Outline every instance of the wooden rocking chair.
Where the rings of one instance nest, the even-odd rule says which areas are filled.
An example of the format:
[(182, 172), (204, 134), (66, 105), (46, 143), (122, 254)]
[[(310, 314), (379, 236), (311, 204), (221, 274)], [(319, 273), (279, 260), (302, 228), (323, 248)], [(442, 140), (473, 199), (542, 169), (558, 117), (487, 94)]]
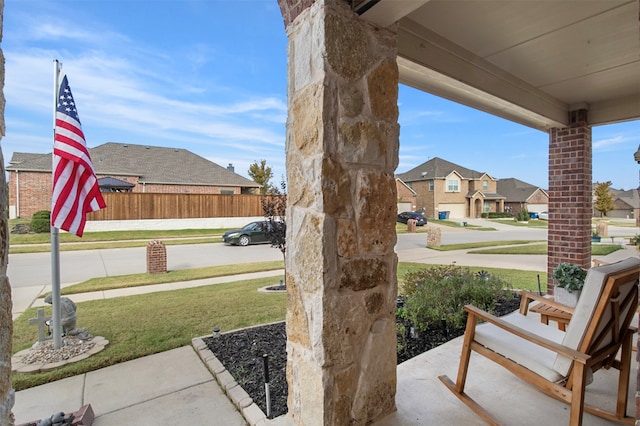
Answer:
[[(640, 275), (640, 258), (629, 258), (621, 261), (596, 267), (589, 270), (583, 290), (565, 332), (533, 320), (517, 312), (498, 318), (471, 305), (464, 306), (468, 316), (457, 380), (455, 384), (446, 376), (438, 377), (459, 399), (490, 424), (498, 424), (485, 409), (464, 392), (465, 384), (472, 350), (486, 357), (504, 367), (521, 379), (554, 398), (570, 404), (569, 425), (581, 425), (584, 411), (610, 420), (634, 425), (635, 419), (626, 415), (631, 360), (632, 336), (635, 331), (630, 325), (638, 304), (638, 279)], [(619, 370), (616, 408), (614, 413), (585, 404), (585, 387), (590, 383), (591, 375), (601, 368), (609, 369), (611, 366)], [(615, 359), (620, 349), (620, 359)], [(487, 322), (479, 325), (479, 320)]]

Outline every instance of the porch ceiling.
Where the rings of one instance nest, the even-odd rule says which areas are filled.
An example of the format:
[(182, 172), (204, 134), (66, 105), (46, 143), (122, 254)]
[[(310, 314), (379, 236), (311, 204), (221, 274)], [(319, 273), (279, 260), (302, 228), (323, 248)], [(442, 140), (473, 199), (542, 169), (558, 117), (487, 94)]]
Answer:
[(557, 0), (553, 1), (523, 0), (514, 1), (496, 0), (361, 0), (355, 8), (364, 19), (385, 27), (398, 22), (399, 46), (398, 62), (401, 82), (421, 90), (545, 131), (552, 127), (565, 127), (568, 123), (568, 112), (575, 109), (589, 109), (588, 120), (592, 126), (640, 118), (640, 29), (638, 0)]

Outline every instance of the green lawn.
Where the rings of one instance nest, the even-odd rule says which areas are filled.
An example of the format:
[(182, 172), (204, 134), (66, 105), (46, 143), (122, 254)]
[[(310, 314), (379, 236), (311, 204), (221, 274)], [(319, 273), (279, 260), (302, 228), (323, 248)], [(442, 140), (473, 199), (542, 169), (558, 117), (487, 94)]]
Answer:
[[(92, 334), (102, 336), (109, 340), (109, 344), (103, 351), (84, 360), (62, 367), (51, 372), (33, 374), (13, 373), (13, 385), (16, 390), (20, 390), (151, 354), (168, 350), (189, 344), (192, 338), (210, 334), (213, 327), (218, 326), (224, 331), (281, 320), (285, 319), (286, 307), (286, 294), (257, 292), (258, 288), (274, 284), (284, 277), (265, 278), (179, 290), (153, 293), (136, 296), (90, 301), (78, 303), (78, 327), (87, 327)], [(509, 270), (488, 268), (469, 268), (475, 271), (484, 269), (505, 279), (518, 289), (524, 288), (537, 291), (537, 275), (541, 278), (543, 291), (546, 291), (546, 275), (536, 271)], [(30, 308), (14, 321), (13, 353), (30, 347), (36, 339), (37, 334), (36, 327), (28, 324), (28, 319), (36, 316), (36, 308)], [(398, 275), (400, 281), (407, 271), (431, 266), (426, 264), (399, 262)], [(101, 288), (116, 287), (121, 277), (111, 277), (102, 281)], [(265, 262), (267, 267), (279, 267), (278, 262)], [(78, 284), (77, 288), (89, 286), (88, 282)], [(51, 306), (46, 306), (45, 313), (50, 316)], [(165, 278), (166, 274), (148, 276)]]

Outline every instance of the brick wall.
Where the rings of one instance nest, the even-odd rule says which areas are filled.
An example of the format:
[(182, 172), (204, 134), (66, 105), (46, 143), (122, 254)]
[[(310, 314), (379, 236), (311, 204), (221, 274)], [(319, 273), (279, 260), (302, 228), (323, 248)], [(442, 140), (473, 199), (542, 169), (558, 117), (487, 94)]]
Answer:
[[(16, 217), (30, 217), (36, 212), (42, 210), (50, 210), (51, 206), (51, 201), (52, 181), (50, 173), (28, 172), (20, 172), (10, 171), (8, 185), (9, 189), (9, 202), (10, 214), (12, 208), (18, 209), (18, 201), (20, 211), (15, 210)], [(18, 185), (20, 189), (20, 193), (18, 198), (17, 189)]]
[(592, 154), (591, 129), (587, 126), (585, 117), (581, 121), (579, 117), (571, 128), (550, 129), (549, 160), (549, 211), (554, 213), (553, 220), (549, 220), (548, 237), (548, 263), (549, 293), (553, 294), (554, 281), (551, 277), (552, 270), (561, 262), (569, 262), (589, 268), (591, 261), (591, 246), (592, 172)]

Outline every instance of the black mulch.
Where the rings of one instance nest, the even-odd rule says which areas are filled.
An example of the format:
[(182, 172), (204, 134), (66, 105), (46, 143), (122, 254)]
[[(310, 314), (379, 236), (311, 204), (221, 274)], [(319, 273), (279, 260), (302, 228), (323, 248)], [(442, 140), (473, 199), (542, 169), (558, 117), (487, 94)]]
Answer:
[[(284, 322), (223, 334), (216, 338), (208, 337), (203, 339), (209, 348), (231, 374), (239, 385), (246, 391), (266, 415), (267, 411), (265, 396), (264, 371), (264, 354), (268, 354), (270, 382), (271, 419), (287, 413), (286, 355), (286, 332)], [(445, 327), (433, 327), (421, 333), (411, 333), (409, 324), (404, 324), (407, 331), (406, 336), (398, 335), (398, 353), (397, 362), (401, 363), (463, 334), (465, 329), (449, 330)], [(500, 316), (518, 309), (520, 301), (519, 294), (512, 301), (498, 304), (496, 315)]]

